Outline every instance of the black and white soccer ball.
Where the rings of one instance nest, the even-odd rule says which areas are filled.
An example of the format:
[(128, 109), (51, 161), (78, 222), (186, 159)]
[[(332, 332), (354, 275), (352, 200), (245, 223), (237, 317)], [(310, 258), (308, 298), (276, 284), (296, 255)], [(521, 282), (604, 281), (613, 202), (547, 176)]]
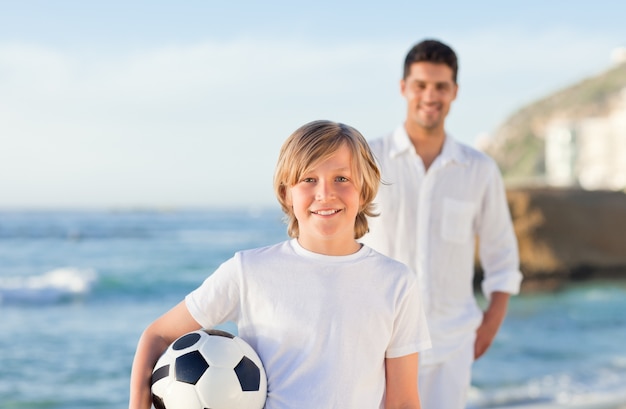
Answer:
[(156, 363), (152, 376), (151, 386), (154, 408), (161, 409), (261, 409), (265, 403), (267, 391), (267, 379), (261, 360), (251, 346), (242, 339), (227, 332), (216, 330), (197, 330), (181, 336), (170, 345)]

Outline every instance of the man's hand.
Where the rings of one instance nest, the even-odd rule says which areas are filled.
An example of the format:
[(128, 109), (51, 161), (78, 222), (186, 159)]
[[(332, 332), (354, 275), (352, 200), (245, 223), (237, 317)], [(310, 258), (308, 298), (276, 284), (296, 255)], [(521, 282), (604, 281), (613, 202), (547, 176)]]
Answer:
[(492, 343), (506, 315), (510, 294), (502, 292), (495, 292), (491, 294), (491, 301), (487, 309), (483, 315), (483, 320), (476, 332), (475, 350), (474, 355), (475, 360), (481, 357), (488, 349)]

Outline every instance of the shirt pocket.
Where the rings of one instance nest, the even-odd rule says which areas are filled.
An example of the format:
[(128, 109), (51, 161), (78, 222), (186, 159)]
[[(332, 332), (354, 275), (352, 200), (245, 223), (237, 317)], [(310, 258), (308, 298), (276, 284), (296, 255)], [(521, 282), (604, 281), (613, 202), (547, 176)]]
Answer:
[(472, 236), (473, 226), (474, 205), (472, 202), (464, 201), (448, 198), (444, 198), (442, 211), (441, 235), (444, 240), (453, 243), (460, 244), (468, 242)]

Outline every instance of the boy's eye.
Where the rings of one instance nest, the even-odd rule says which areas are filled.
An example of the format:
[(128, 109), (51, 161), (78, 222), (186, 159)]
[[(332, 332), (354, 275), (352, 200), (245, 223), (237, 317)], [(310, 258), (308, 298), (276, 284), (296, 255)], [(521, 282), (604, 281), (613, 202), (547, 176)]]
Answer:
[(315, 179), (310, 177), (306, 177), (308, 178), (304, 178), (303, 177), (302, 182), (308, 183), (315, 182)]
[(341, 176), (340, 176), (336, 178), (336, 181), (341, 182), (348, 182), (349, 180), (348, 178)]

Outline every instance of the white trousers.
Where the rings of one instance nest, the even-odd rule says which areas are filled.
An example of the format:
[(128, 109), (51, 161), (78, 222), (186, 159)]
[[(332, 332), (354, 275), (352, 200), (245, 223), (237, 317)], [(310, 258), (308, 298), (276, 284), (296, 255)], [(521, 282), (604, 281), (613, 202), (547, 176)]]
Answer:
[(418, 374), (419, 378), (418, 384), (422, 409), (465, 409), (471, 382), (471, 370), (474, 359), (474, 342), (472, 342), (452, 354), (446, 361), (432, 365), (420, 365)]

